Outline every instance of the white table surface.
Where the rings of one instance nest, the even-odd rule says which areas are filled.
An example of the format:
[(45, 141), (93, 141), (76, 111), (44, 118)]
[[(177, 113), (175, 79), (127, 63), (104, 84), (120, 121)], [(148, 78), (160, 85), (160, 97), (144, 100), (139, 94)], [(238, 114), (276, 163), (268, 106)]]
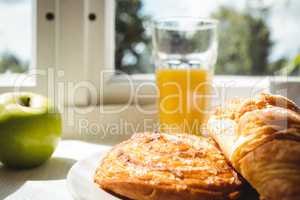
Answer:
[(72, 198), (66, 187), (66, 177), (69, 170), (76, 161), (86, 157), (96, 152), (108, 150), (110, 146), (103, 145), (74, 140), (62, 140), (51, 159), (43, 165), (37, 168), (29, 170), (23, 170), (19, 171), (9, 170), (0, 165), (0, 200), (4, 199), (9, 200), (72, 200)]

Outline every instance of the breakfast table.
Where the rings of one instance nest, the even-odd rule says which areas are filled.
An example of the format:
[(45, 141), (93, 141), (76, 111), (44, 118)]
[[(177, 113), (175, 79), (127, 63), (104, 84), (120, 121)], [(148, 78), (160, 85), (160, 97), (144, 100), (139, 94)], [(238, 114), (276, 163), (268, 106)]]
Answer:
[(97, 152), (108, 150), (110, 145), (96, 144), (87, 141), (73, 140), (66, 140), (61, 141), (51, 159), (41, 166), (33, 169), (25, 170), (11, 170), (4, 167), (0, 164), (0, 199), (9, 200), (71, 200), (73, 199), (67, 188), (66, 179), (68, 173), (70, 169), (77, 161)]

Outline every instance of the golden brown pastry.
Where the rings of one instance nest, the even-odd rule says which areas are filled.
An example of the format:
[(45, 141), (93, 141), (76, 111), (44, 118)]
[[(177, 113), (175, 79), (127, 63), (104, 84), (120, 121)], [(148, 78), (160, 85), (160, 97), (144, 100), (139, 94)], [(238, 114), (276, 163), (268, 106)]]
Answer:
[(131, 199), (142, 200), (209, 200), (236, 199), (239, 195), (239, 191), (241, 186), (241, 182), (237, 174), (227, 163), (222, 153), (216, 148), (216, 144), (212, 139), (200, 138), (196, 136), (184, 134), (175, 135), (160, 133), (142, 133), (133, 135), (131, 139), (124, 142), (113, 148), (102, 161), (96, 172), (94, 179), (95, 183), (102, 188), (111, 192)]
[(223, 151), (225, 155), (235, 168), (259, 193), (262, 199), (271, 200), (300, 200), (300, 110), (295, 103), (282, 96), (266, 94), (261, 94), (252, 99), (236, 100), (231, 101), (223, 107), (219, 107), (210, 118), (207, 125), (210, 134), (217, 142)]

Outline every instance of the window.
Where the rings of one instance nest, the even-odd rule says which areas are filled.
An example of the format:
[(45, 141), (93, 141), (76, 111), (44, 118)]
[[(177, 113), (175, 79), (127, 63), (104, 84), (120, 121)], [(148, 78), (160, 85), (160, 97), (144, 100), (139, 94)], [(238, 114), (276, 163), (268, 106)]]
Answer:
[(24, 73), (28, 72), (31, 60), (32, 31), (31, 27), (32, 27), (31, 0), (16, 0), (12, 1), (2, 0), (0, 3), (0, 68), (0, 73)]
[[(32, 60), (33, 46), (33, 11), (33, 1), (29, 0), (15, 0), (11, 1), (7, 0), (0, 0), (0, 85), (1, 87), (13, 85), (17, 77), (24, 76), (29, 73), (29, 71), (34, 68)], [(31, 85), (34, 83), (31, 81), (27, 81), (26, 85)]]
[(300, 5), (299, 1), (295, 0), (243, 0), (239, 1), (229, 0), (210, 1), (188, 0), (181, 1), (165, 0), (116, 0), (115, 37), (115, 59), (116, 69), (130, 74), (143, 73), (153, 73), (154, 67), (151, 63), (151, 46), (150, 21), (157, 18), (170, 16), (187, 15), (198, 17), (213, 17), (219, 19), (220, 23), (219, 30), (219, 49), (218, 62), (215, 67), (215, 74), (220, 75), (279, 75), (283, 74), (294, 75), (298, 75), (300, 71), (300, 40), (297, 39), (300, 34), (300, 17), (299, 13)]
[(0, 0), (0, 93), (23, 90), (36, 92), (47, 95), (47, 69), (53, 61), (53, 40), (51, 40), (53, 31), (53, 24), (49, 23), (45, 18), (45, 13), (53, 11), (51, 10), (53, 2), (41, 0)]
[(0, 23), (1, 24), (0, 29), (0, 56), (1, 60), (0, 65), (0, 73), (24, 73), (28, 72), (30, 64), (31, 52), (31, 45), (32, 41), (31, 34), (32, 36), (31, 21), (31, 3), (29, 0), (11, 1), (5, 1), (1, 0), (0, 3), (0, 19), (2, 19)]
[[(59, 87), (66, 88), (63, 95), (64, 103), (69, 104), (67, 97), (70, 93), (76, 93), (75, 101), (82, 105), (95, 104), (100, 102), (117, 103), (127, 102), (139, 89), (143, 94), (155, 94), (154, 81), (154, 67), (151, 61), (151, 40), (150, 21), (156, 18), (183, 15), (191, 15), (197, 17), (214, 17), (220, 19), (220, 43), (218, 61), (215, 71), (217, 75), (271, 75), (284, 72), (290, 75), (298, 75), (300, 59), (299, 54), (300, 43), (297, 39), (300, 32), (297, 28), (300, 22), (298, 12), (300, 5), (296, 0), (242, 0), (237, 2), (232, 0), (204, 1), (192, 0), (180, 0), (175, 4), (173, 0), (92, 0), (88, 1), (82, 0), (0, 0), (0, 65), (7, 66), (0, 70), (0, 92), (11, 91), (16, 77), (21, 77), (21, 86), (26, 90), (33, 90), (51, 97), (61, 93)], [(120, 76), (115, 76), (115, 70), (131, 75), (124, 79)], [(24, 82), (22, 78), (35, 77), (35, 81)], [(108, 77), (102, 77), (101, 72), (109, 70)], [(30, 73), (35, 71), (44, 73), (31, 76)]]
[[(87, 104), (88, 96), (80, 84), (90, 78), (87, 70), (89, 63), (85, 60), (88, 60), (87, 50), (90, 44), (88, 38), (92, 38), (87, 33), (90, 28), (89, 24), (88, 15), (91, 9), (97, 9), (98, 22), (96, 22), (97, 30), (104, 30), (100, 14), (104, 9), (104, 1), (78, 1), (68, 0), (64, 1), (50, 0), (0, 0), (0, 92), (23, 91), (31, 91), (46, 95), (62, 105), (67, 104)], [(76, 93), (72, 99), (68, 99), (69, 93)], [(97, 41), (102, 40), (100, 33)]]

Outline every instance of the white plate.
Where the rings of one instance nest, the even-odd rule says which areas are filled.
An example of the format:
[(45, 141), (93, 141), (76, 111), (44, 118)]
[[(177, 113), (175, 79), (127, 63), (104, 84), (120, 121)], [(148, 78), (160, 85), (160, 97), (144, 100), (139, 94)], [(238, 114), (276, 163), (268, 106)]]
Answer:
[[(93, 182), (93, 178), (96, 168), (100, 161), (107, 152), (100, 152), (91, 156), (79, 161), (74, 165), (69, 172), (67, 178), (67, 185), (68, 189), (72, 195), (75, 200), (122, 200), (116, 197), (105, 191), (97, 187)], [(249, 188), (244, 193), (243, 197), (239, 198), (239, 200), (257, 200), (259, 199), (256, 193), (253, 189)]]
[(97, 166), (104, 155), (106, 153), (102, 152), (100, 152), (91, 156), (79, 161), (75, 164), (73, 166), (70, 170), (67, 177), (67, 185), (68, 189), (72, 195), (75, 200), (120, 200), (120, 199), (116, 197), (97, 187), (93, 182), (93, 177)]

